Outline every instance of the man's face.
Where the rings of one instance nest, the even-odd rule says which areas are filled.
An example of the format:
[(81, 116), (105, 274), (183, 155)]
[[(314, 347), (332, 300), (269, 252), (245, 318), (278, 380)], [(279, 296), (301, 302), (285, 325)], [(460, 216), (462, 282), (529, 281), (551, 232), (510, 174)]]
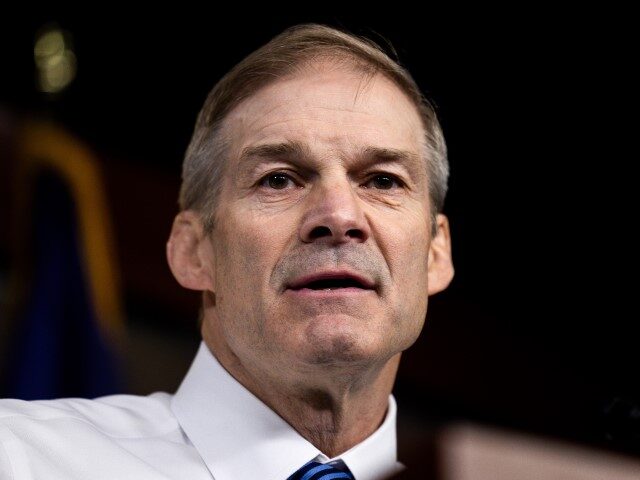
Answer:
[(267, 86), (235, 108), (225, 122), (231, 145), (211, 239), (211, 269), (217, 306), (205, 315), (204, 328), (230, 349), (240, 362), (290, 371), (318, 366), (383, 363), (412, 344), (421, 331), (426, 313), (429, 288), (430, 216), (427, 171), (422, 147), (423, 129), (416, 109), (394, 84), (378, 74), (367, 84), (360, 73), (326, 66), (306, 70)]

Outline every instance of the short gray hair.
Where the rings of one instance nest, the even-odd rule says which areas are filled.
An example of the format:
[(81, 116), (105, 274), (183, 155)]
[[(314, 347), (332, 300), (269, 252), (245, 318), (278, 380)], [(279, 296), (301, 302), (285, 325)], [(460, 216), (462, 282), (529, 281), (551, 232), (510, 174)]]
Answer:
[(343, 61), (350, 66), (371, 76), (379, 72), (395, 83), (415, 105), (420, 115), (425, 132), (424, 142), (429, 183), (429, 197), (431, 208), (432, 232), (435, 233), (435, 215), (442, 211), (447, 190), (449, 167), (445, 140), (433, 106), (425, 97), (408, 71), (384, 52), (380, 46), (368, 39), (326, 26), (315, 24), (303, 24), (289, 28), (249, 55), (229, 71), (210, 91), (198, 116), (192, 137), (185, 154), (183, 165), (179, 204), (182, 210), (192, 209), (200, 213), (206, 232), (214, 228), (217, 201), (221, 185), (221, 180), (228, 153), (229, 140), (223, 128), (226, 115), (244, 100), (250, 97), (260, 89), (282, 77), (296, 72), (315, 60), (329, 58), (333, 61)]

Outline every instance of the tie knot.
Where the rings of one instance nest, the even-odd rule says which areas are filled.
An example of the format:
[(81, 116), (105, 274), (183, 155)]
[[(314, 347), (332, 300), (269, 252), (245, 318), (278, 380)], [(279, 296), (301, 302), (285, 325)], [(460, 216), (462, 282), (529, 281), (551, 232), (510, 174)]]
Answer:
[(353, 476), (344, 463), (340, 461), (323, 464), (315, 461), (311, 461), (302, 467), (287, 479), (290, 480), (325, 480), (342, 479), (355, 480)]

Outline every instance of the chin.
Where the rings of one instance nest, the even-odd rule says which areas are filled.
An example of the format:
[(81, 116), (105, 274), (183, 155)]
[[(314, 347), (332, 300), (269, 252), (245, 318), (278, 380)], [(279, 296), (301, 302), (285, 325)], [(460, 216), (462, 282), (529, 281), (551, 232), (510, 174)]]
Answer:
[(374, 318), (366, 319), (345, 314), (320, 315), (309, 319), (288, 349), (297, 358), (304, 364), (310, 365), (333, 366), (345, 366), (349, 365), (366, 367), (391, 357), (391, 352), (396, 341), (395, 334), (382, 327)]
[(354, 366), (368, 366), (380, 359), (381, 355), (380, 345), (376, 343), (372, 344), (368, 343), (362, 336), (351, 334), (341, 334), (335, 332), (331, 335), (320, 338), (316, 337), (298, 350), (304, 356), (303, 360), (305, 364), (328, 367), (334, 366), (339, 367)]
[(319, 345), (310, 346), (310, 350), (306, 356), (309, 363), (316, 365), (325, 365), (323, 366), (351, 364), (362, 360), (362, 353), (357, 347), (352, 339), (339, 337), (333, 339), (329, 342)]

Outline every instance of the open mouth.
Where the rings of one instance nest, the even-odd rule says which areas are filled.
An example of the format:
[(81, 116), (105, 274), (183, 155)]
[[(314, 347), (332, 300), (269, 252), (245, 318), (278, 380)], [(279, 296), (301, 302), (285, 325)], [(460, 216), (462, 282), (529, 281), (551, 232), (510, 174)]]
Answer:
[(331, 278), (329, 279), (324, 279), (313, 281), (302, 286), (297, 289), (305, 288), (313, 290), (330, 290), (348, 288), (354, 288), (367, 289), (361, 282), (351, 278)]
[(348, 273), (326, 272), (312, 275), (301, 278), (289, 285), (288, 289), (295, 291), (358, 291), (375, 290), (375, 284), (366, 278), (356, 275)]

